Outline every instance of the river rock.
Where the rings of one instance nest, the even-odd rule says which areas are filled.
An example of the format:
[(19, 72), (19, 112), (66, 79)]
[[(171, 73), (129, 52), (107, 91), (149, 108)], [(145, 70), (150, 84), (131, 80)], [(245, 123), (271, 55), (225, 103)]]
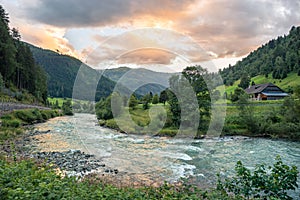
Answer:
[(101, 162), (101, 161), (97, 159), (96, 160), (94, 155), (86, 154), (85, 153), (80, 151), (81, 150), (72, 150), (74, 149), (64, 152), (40, 152), (33, 154), (34, 158), (46, 160), (47, 163), (52, 163), (56, 165), (63, 170), (65, 170), (69, 175), (73, 175), (75, 174), (81, 176), (90, 173), (94, 171), (101, 171), (107, 173), (115, 174), (119, 173), (117, 169), (111, 170), (113, 169), (103, 169), (106, 165)]

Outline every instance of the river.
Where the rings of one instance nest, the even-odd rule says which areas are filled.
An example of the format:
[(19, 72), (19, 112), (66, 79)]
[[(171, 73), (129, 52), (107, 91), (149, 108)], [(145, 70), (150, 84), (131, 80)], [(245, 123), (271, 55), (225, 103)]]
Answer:
[(129, 174), (138, 174), (160, 180), (175, 181), (182, 177), (193, 176), (199, 185), (214, 185), (216, 178), (216, 173), (219, 172), (225, 175), (232, 174), (237, 161), (240, 160), (250, 169), (254, 169), (256, 163), (265, 163), (269, 165), (273, 163), (276, 155), (281, 155), (284, 162), (289, 165), (296, 165), (300, 170), (300, 143), (280, 140), (261, 139), (255, 138), (231, 137), (199, 140), (172, 138), (131, 135), (123, 134), (103, 127), (97, 126), (97, 121), (95, 115), (87, 114), (77, 114), (72, 117), (62, 117), (53, 119), (45, 123), (36, 125), (36, 129), (50, 129), (50, 134), (60, 136), (60, 138), (69, 144), (68, 148), (76, 148), (95, 155), (103, 160), (108, 166), (118, 169)]

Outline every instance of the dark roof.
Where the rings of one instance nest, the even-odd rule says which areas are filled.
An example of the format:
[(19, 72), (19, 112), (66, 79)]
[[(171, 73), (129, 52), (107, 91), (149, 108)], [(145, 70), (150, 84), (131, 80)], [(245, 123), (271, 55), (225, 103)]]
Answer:
[(275, 86), (274, 84), (270, 83), (265, 83), (267, 84), (262, 84), (254, 85), (245, 89), (245, 92), (248, 94), (253, 94), (262, 92), (266, 87), (271, 86)]

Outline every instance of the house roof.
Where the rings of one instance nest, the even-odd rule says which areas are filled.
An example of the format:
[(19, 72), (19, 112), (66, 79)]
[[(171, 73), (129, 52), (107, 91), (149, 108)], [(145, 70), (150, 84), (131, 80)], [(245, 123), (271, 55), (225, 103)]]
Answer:
[(262, 92), (263, 90), (269, 86), (274, 86), (278, 87), (277, 86), (271, 83), (265, 83), (267, 84), (262, 84), (254, 85), (245, 89), (245, 92), (248, 94), (253, 94)]

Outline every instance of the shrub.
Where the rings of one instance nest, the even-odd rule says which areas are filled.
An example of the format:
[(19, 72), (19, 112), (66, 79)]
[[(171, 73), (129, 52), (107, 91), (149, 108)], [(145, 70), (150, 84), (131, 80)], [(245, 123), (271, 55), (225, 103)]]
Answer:
[(0, 118), (3, 120), (12, 120), (13, 118), (14, 117), (10, 114), (5, 114), (7, 115), (4, 115)]
[(42, 111), (41, 114), (43, 119), (46, 120), (50, 119), (51, 117), (51, 113)]
[(158, 135), (161, 136), (165, 136), (172, 137), (176, 136), (176, 135), (178, 132), (178, 130), (164, 129), (163, 129), (159, 131)]
[(228, 194), (228, 195), (233, 193), (236, 196), (242, 198), (255, 198), (264, 199), (269, 198), (288, 199), (292, 199), (287, 192), (289, 190), (294, 190), (298, 187), (297, 182), (298, 171), (296, 166), (289, 166), (284, 164), (279, 156), (277, 155), (275, 165), (266, 167), (265, 164), (257, 165), (253, 173), (243, 165), (241, 161), (238, 161), (235, 168), (236, 174), (235, 176), (229, 179), (225, 179), (225, 182), (222, 181), (219, 175), (217, 188), (222, 191)]
[(72, 104), (71, 100), (66, 100), (68, 101), (63, 102), (62, 109), (63, 114), (66, 115), (73, 115)]
[(33, 111), (32, 109), (32, 114), (35, 116), (36, 120), (42, 120), (43, 118), (40, 111), (38, 109), (34, 109)]
[(20, 110), (14, 111), (14, 116), (19, 119), (20, 119), (25, 122), (31, 124), (35, 121), (37, 120), (37, 116), (35, 116), (35, 113), (34, 115), (33, 110), (29, 110), (30, 109), (26, 110)]
[(6, 127), (19, 128), (21, 125), (21, 121), (17, 119), (12, 119), (10, 120), (3, 120), (2, 122), (2, 126)]
[(116, 120), (111, 119), (110, 120), (106, 120), (106, 124), (105, 125), (110, 128), (115, 129), (119, 129), (119, 128), (116, 122), (114, 121)]

